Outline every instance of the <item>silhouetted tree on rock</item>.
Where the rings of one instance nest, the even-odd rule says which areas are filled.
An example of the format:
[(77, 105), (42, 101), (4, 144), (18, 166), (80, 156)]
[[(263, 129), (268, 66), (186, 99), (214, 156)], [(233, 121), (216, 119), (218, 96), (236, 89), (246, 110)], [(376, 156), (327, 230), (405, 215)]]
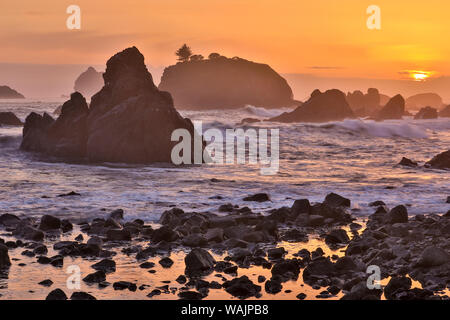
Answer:
[(189, 59), (192, 55), (192, 51), (185, 43), (181, 48), (176, 51), (176, 53), (175, 53), (178, 58), (178, 61), (185, 62), (189, 60)]

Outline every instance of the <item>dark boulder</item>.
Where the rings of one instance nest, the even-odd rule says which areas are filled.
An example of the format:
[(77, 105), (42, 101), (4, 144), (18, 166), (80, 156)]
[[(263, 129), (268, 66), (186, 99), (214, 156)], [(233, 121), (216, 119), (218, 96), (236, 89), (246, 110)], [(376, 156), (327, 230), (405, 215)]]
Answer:
[(408, 221), (408, 212), (406, 207), (402, 205), (399, 205), (388, 212), (386, 216), (386, 222), (390, 224), (403, 223), (409, 222)]
[(211, 272), (216, 262), (209, 252), (203, 249), (195, 248), (185, 257), (186, 274), (190, 276), (200, 275), (204, 273), (208, 273)]
[(432, 168), (439, 169), (450, 169), (450, 150), (445, 152), (444, 152), (436, 156), (426, 164), (428, 166)]
[(137, 285), (133, 283), (125, 281), (120, 281), (113, 283), (113, 286), (114, 290), (123, 290), (127, 289), (132, 292), (135, 292), (137, 289)]
[(8, 253), (8, 247), (2, 244), (0, 244), (0, 269), (8, 268), (11, 264)]
[(318, 122), (339, 121), (348, 118), (354, 118), (355, 116), (347, 101), (344, 93), (335, 89), (333, 90), (329, 90), (323, 93), (316, 89), (312, 94), (309, 100), (293, 111), (284, 113), (277, 117), (272, 118), (268, 121), (281, 122)]
[(386, 299), (391, 300), (395, 300), (396, 294), (398, 294), (401, 292), (409, 290), (411, 288), (412, 282), (410, 278), (406, 277), (392, 277), (386, 287), (384, 288), (384, 292)]
[(68, 299), (66, 295), (62, 290), (58, 288), (52, 291), (47, 295), (46, 300), (66, 300)]
[(414, 117), (415, 120), (436, 119), (438, 118), (438, 113), (437, 109), (433, 108), (428, 106), (421, 109), (420, 110)]
[(71, 295), (70, 300), (98, 300), (95, 297), (88, 293), (84, 292), (75, 292)]
[(88, 283), (98, 283), (102, 282), (106, 280), (106, 275), (104, 271), (96, 271), (96, 272), (89, 274), (82, 280)]
[(174, 264), (173, 260), (168, 257), (163, 257), (165, 258), (162, 258), (159, 262), (160, 265), (164, 268), (169, 268)]
[(157, 243), (161, 241), (171, 242), (177, 240), (179, 237), (178, 233), (166, 226), (162, 226), (161, 228), (154, 230), (151, 236), (151, 241), (155, 243)]
[(414, 161), (407, 158), (403, 157), (401, 161), (400, 160), (399, 165), (403, 166), (412, 167), (417, 167), (418, 165), (418, 163)]
[(335, 229), (331, 231), (325, 236), (325, 241), (328, 245), (332, 246), (341, 245), (347, 244), (350, 240), (348, 236), (346, 231), (342, 229)]
[(246, 276), (241, 276), (243, 277), (232, 279), (234, 280), (224, 282), (223, 286), (227, 292), (233, 296), (237, 297), (240, 299), (246, 299), (251, 297), (255, 297), (260, 296), (261, 286), (256, 285)]
[(10, 112), (0, 112), (0, 126), (23, 126), (23, 123), (14, 113)]
[(323, 203), (328, 205), (332, 207), (349, 207), (351, 206), (351, 202), (350, 200), (339, 195), (334, 193), (331, 193), (327, 195)]
[(265, 291), (270, 294), (274, 294), (273, 295), (278, 293), (281, 292), (282, 288), (282, 286), (281, 282), (273, 279), (266, 281), (265, 286)]
[(41, 230), (46, 231), (51, 230), (60, 229), (61, 225), (61, 221), (60, 219), (50, 215), (44, 215), (43, 217), (42, 215), (41, 222), (39, 228)]
[(400, 95), (396, 95), (395, 97), (391, 98), (387, 104), (379, 111), (376, 117), (377, 120), (401, 119), (405, 113), (405, 102), (404, 98)]
[(128, 230), (124, 229), (109, 229), (106, 234), (108, 242), (109, 241), (130, 241), (131, 239), (131, 234)]
[(104, 259), (99, 262), (91, 266), (94, 269), (99, 271), (103, 271), (105, 273), (111, 273), (116, 271), (116, 264), (113, 260), (109, 259)]
[(328, 259), (324, 257), (318, 257), (310, 262), (303, 272), (303, 278), (305, 282), (309, 284), (313, 283), (324, 276), (331, 277), (335, 271), (335, 265)]
[(7, 214), (2, 214), (0, 217), (0, 225), (2, 225), (6, 227), (14, 227), (18, 225), (20, 223), (21, 219), (15, 215), (6, 213)]
[(435, 246), (429, 246), (423, 251), (417, 264), (417, 266), (423, 267), (426, 268), (440, 266), (442, 265), (450, 262), (450, 254), (443, 249)]
[(250, 196), (244, 198), (243, 200), (249, 202), (263, 202), (270, 201), (270, 197), (265, 193), (260, 193)]

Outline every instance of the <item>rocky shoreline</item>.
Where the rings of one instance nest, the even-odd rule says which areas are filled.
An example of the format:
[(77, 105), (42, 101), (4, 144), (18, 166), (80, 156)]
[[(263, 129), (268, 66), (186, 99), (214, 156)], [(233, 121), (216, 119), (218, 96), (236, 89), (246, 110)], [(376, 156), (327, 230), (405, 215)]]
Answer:
[[(0, 298), (22, 299), (23, 295), (31, 299), (207, 299), (393, 299), (404, 300), (427, 299), (448, 299), (450, 284), (450, 211), (445, 214), (409, 217), (406, 207), (400, 206), (390, 209), (381, 201), (372, 202), (374, 212), (367, 220), (357, 219), (350, 214), (350, 200), (333, 193), (327, 196), (322, 203), (311, 203), (306, 199), (296, 200), (292, 206), (275, 209), (266, 214), (254, 213), (247, 207), (224, 204), (214, 213), (185, 212), (177, 207), (163, 213), (158, 223), (147, 222), (137, 219), (129, 222), (121, 208), (89, 221), (71, 221), (47, 215), (37, 219), (6, 214), (0, 215)], [(81, 288), (77, 290), (68, 289), (66, 285), (68, 266), (77, 265), (81, 270)], [(371, 290), (367, 287), (368, 266), (377, 266), (381, 272), (382, 288)], [(267, 201), (270, 197), (264, 193), (247, 197), (247, 201)], [(19, 286), (24, 294), (15, 296), (15, 285)]]

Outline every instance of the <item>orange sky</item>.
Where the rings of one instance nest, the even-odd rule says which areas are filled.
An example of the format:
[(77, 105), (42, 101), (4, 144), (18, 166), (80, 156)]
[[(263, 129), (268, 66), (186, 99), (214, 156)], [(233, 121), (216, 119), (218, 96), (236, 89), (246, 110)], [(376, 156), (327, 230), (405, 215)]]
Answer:
[[(134, 44), (145, 54), (147, 63), (154, 66), (165, 66), (175, 63), (174, 51), (185, 42), (196, 52), (206, 56), (211, 52), (218, 52), (228, 56), (239, 56), (255, 61), (268, 63), (281, 73), (307, 73), (328, 76), (402, 79), (401, 72), (407, 70), (433, 71), (437, 75), (450, 75), (450, 64), (447, 58), (450, 52), (448, 37), (450, 33), (450, 2), (442, 0), (379, 0), (375, 1), (355, 0), (317, 0), (313, 1), (289, 0), (88, 0), (22, 0), (18, 1), (2, 0), (0, 7), (0, 62), (48, 64), (104, 64), (107, 58), (119, 50)], [(366, 28), (366, 7), (374, 3), (382, 8), (382, 31), (371, 31)], [(66, 30), (66, 8), (72, 4), (80, 5), (82, 12), (82, 31)]]

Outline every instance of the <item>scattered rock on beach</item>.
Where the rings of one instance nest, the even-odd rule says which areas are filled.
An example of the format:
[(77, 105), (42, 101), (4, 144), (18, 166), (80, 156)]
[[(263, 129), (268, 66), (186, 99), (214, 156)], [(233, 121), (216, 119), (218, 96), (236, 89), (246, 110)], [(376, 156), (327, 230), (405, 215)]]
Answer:
[(119, 282), (115, 282), (113, 285), (114, 290), (123, 290), (127, 289), (130, 291), (135, 292), (137, 289), (137, 285), (133, 283), (125, 281), (117, 281)]
[(250, 196), (244, 198), (243, 200), (249, 202), (265, 202), (270, 201), (270, 197), (265, 193), (260, 193)]
[(75, 292), (71, 295), (70, 300), (98, 300), (95, 297), (88, 293), (84, 292)]
[(47, 295), (46, 300), (66, 300), (68, 299), (66, 295), (62, 290), (58, 288), (52, 291)]
[(246, 299), (252, 297), (258, 297), (260, 294), (261, 286), (256, 285), (246, 276), (241, 276), (243, 277), (233, 279), (229, 281), (224, 282), (223, 286), (227, 292), (233, 296), (237, 297), (240, 299)]
[(111, 273), (116, 271), (116, 264), (113, 260), (109, 259), (104, 259), (99, 262), (91, 266), (94, 269), (99, 271), (103, 271), (105, 273)]
[(197, 248), (191, 251), (185, 258), (186, 272), (187, 275), (196, 275), (210, 272), (214, 266), (216, 262), (209, 252), (203, 249)]
[(435, 246), (429, 246), (423, 251), (417, 265), (421, 267), (434, 267), (442, 265), (446, 263), (450, 262), (450, 254), (445, 251), (445, 250)]
[(88, 283), (98, 283), (102, 282), (106, 280), (106, 275), (104, 271), (97, 271), (86, 276), (86, 277), (82, 280)]
[(50, 215), (44, 215), (43, 217), (42, 215), (41, 222), (39, 228), (40, 230), (47, 231), (51, 230), (60, 229), (61, 225), (61, 221), (60, 219)]
[(0, 244), (0, 269), (8, 268), (11, 264), (8, 253), (8, 247), (2, 244)]
[(159, 264), (164, 268), (170, 268), (173, 264), (174, 262), (169, 257), (165, 257), (163, 258), (159, 261)]

